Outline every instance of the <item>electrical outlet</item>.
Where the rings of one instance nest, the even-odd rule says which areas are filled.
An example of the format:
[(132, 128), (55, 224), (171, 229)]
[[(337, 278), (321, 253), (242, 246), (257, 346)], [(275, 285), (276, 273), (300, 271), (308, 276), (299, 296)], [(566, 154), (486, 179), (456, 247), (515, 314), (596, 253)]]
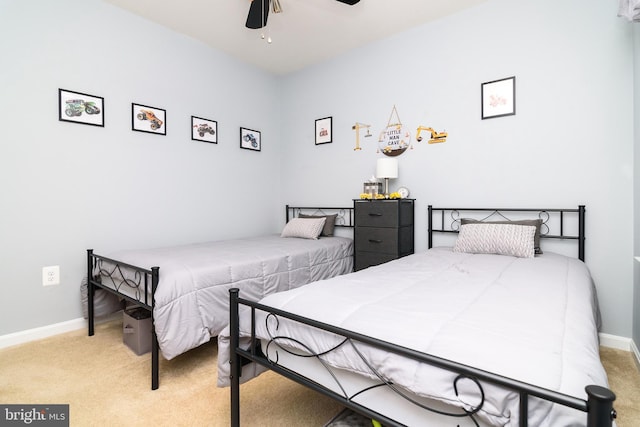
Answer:
[(42, 272), (42, 278), (43, 286), (59, 285), (60, 281), (60, 271), (59, 266), (49, 266), (47, 267), (43, 267)]

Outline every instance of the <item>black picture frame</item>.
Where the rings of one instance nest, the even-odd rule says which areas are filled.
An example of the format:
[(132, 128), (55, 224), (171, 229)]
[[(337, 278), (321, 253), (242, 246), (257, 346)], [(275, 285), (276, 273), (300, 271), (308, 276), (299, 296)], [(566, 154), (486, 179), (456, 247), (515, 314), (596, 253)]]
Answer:
[(217, 121), (212, 120), (194, 116), (191, 116), (191, 140), (206, 142), (210, 143), (217, 144), (218, 130), (218, 125)]
[(240, 127), (240, 148), (245, 149), (256, 151), (261, 151), (261, 132), (256, 130)]
[(512, 76), (505, 78), (483, 83), (481, 85), (481, 120), (487, 119), (516, 115), (516, 77)]
[(330, 143), (332, 142), (332, 116), (331, 116), (315, 120), (315, 145)]
[(150, 133), (162, 135), (166, 135), (166, 110), (141, 104), (132, 103), (132, 130), (135, 131)]
[(104, 98), (99, 96), (87, 94), (85, 93), (59, 88), (58, 92), (59, 106), (59, 121), (62, 121), (81, 124), (104, 127)]

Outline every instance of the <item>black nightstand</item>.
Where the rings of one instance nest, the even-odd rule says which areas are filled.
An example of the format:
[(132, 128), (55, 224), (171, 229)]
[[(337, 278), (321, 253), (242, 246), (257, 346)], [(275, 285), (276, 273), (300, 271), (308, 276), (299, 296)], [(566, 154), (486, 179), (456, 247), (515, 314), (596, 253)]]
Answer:
[(414, 199), (406, 199), (362, 200), (354, 200), (355, 216), (354, 242), (355, 246), (354, 257), (354, 263), (356, 271), (393, 260), (414, 253)]

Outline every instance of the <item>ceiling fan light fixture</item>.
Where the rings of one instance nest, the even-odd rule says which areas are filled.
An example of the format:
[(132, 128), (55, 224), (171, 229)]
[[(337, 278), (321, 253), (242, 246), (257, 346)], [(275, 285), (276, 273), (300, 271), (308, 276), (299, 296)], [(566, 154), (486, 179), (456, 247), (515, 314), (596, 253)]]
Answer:
[(251, 3), (245, 26), (251, 29), (257, 29), (262, 28), (266, 26), (269, 12), (269, 0), (252, 0)]

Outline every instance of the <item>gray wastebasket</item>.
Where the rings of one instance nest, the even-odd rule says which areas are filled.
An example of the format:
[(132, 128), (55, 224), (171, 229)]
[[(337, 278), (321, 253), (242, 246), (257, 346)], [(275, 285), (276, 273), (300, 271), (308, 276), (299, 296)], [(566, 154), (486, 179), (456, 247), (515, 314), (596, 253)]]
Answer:
[(151, 313), (146, 309), (138, 307), (130, 309), (124, 310), (123, 319), (123, 342), (138, 355), (141, 355), (151, 351), (152, 343), (152, 329)]

